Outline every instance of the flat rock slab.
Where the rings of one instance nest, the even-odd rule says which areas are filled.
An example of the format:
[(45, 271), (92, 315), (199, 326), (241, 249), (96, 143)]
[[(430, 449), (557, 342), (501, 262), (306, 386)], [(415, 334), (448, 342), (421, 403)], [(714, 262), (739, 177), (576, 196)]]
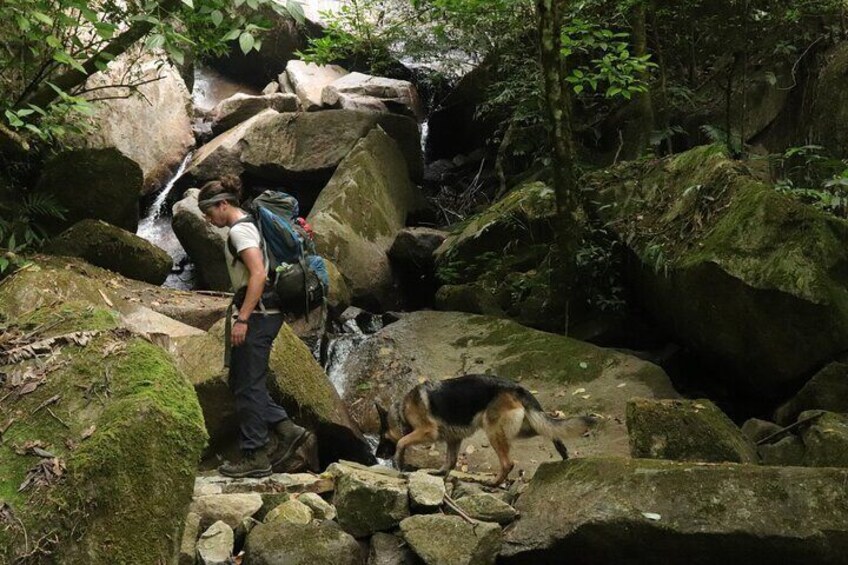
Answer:
[(218, 521), (208, 528), (200, 537), (197, 543), (197, 551), (198, 559), (201, 565), (229, 565), (233, 554), (234, 534), (233, 529), (228, 525), (222, 521)]
[(443, 478), (419, 471), (409, 474), (408, 479), (410, 501), (413, 507), (425, 510), (429, 509), (438, 508), (443, 502), (446, 491)]
[(496, 524), (481, 522), (471, 524), (457, 516), (437, 515), (418, 515), (408, 518), (401, 523), (401, 530), (404, 538), (416, 554), (428, 565), (482, 565), (494, 563), (501, 545), (501, 528)]
[(606, 458), (583, 459), (542, 465), (515, 505), (522, 517), (506, 533), (501, 559), (503, 563), (562, 563), (565, 555), (569, 562), (577, 565), (672, 563), (703, 565), (719, 563), (782, 563), (833, 564), (844, 563), (848, 545), (848, 469), (786, 468), (731, 464), (701, 464)]
[(221, 520), (231, 528), (236, 528), (244, 518), (252, 516), (261, 508), (263, 503), (262, 498), (259, 494), (250, 493), (248, 494), (213, 494), (199, 497), (194, 499), (191, 506), (191, 511), (201, 516), (201, 526), (207, 526)]

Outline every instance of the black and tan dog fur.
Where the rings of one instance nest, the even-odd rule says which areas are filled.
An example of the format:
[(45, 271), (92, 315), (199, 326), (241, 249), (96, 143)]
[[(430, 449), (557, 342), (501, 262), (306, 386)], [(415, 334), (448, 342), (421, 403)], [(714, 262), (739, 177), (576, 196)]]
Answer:
[(500, 472), (494, 484), (503, 484), (514, 465), (510, 457), (510, 444), (515, 439), (539, 435), (551, 439), (556, 449), (563, 459), (568, 459), (568, 453), (562, 439), (583, 434), (596, 423), (594, 418), (587, 416), (559, 419), (546, 414), (536, 398), (526, 389), (510, 380), (490, 375), (467, 375), (436, 382), (427, 382), (417, 385), (387, 410), (376, 405), (380, 420), (380, 441), (376, 453), (379, 458), (394, 458), (398, 469), (403, 469), (405, 451), (409, 446), (444, 441), (448, 444), (446, 460), (439, 473), (444, 474), (450, 472), (456, 464), (462, 440), (470, 436), (479, 428), (484, 430), (499, 459)]

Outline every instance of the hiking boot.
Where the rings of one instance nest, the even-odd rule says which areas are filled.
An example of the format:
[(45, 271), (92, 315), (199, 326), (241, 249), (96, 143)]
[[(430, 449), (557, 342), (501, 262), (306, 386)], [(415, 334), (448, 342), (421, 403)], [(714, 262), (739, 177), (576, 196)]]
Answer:
[(268, 458), (267, 452), (264, 448), (253, 450), (244, 450), (241, 461), (234, 463), (227, 462), (218, 467), (218, 471), (221, 475), (232, 478), (261, 478), (266, 477), (272, 474), (272, 467)]
[(271, 453), (270, 460), (272, 466), (276, 466), (282, 463), (291, 457), (308, 436), (309, 432), (304, 428), (297, 425), (290, 419), (286, 419), (276, 424), (273, 429), (278, 441), (277, 449)]

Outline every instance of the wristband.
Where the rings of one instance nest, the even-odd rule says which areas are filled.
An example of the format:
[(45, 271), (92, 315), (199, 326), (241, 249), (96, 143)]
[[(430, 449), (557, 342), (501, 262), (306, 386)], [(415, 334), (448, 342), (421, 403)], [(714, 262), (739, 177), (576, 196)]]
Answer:
[(234, 323), (235, 324), (242, 324), (247, 325), (249, 321), (238, 318), (237, 318)]

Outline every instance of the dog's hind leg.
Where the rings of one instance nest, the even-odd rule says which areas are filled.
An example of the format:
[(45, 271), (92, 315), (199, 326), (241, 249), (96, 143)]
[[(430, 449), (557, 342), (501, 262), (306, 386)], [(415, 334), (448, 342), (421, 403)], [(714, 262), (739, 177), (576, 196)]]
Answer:
[(486, 431), (490, 444), (498, 456), (500, 467), (499, 475), (491, 485), (497, 486), (504, 482), (514, 467), (514, 464), (510, 456), (510, 442), (519, 435), (524, 417), (524, 408), (518, 407), (501, 413), (497, 420), (486, 422)]
[(435, 474), (439, 476), (446, 475), (455, 468), (457, 462), (461, 444), (461, 440), (451, 440), (447, 442), (447, 451), (445, 463)]

